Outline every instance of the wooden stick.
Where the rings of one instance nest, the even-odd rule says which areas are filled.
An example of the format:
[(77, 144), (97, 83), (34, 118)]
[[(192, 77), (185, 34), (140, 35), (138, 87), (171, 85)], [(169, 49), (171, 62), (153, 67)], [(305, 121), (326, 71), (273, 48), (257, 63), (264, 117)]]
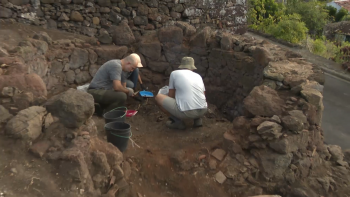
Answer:
[(136, 144), (135, 140), (134, 142), (131, 138), (128, 138), (132, 141), (132, 145), (134, 145), (135, 144), (138, 148), (142, 148), (137, 144)]

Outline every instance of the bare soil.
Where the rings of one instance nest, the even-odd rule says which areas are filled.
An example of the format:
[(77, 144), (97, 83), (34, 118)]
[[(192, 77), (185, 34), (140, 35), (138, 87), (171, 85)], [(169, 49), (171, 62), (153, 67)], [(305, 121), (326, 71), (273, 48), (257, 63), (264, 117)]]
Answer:
[[(223, 133), (232, 128), (232, 124), (221, 117), (213, 118), (203, 117), (204, 126), (200, 128), (191, 128), (194, 122), (186, 122), (187, 129), (179, 131), (168, 129), (165, 125), (167, 118), (157, 107), (153, 99), (149, 99), (147, 104), (141, 105), (136, 115), (126, 120), (132, 127), (132, 139), (138, 145), (134, 145), (129, 139), (128, 149), (124, 152), (124, 159), (131, 163), (132, 169), (129, 181), (133, 187), (133, 191), (136, 191), (146, 196), (229, 196), (223, 187), (214, 180), (213, 176), (218, 170), (208, 171), (208, 162), (209, 157), (208, 152), (212, 152), (216, 148), (220, 147)], [(95, 116), (94, 119), (97, 125), (100, 137), (106, 140), (104, 128), (104, 119)], [(185, 152), (184, 158), (179, 158), (179, 161), (188, 163), (190, 170), (184, 170), (176, 164), (176, 153), (181, 151)], [(137, 101), (130, 101), (127, 109), (137, 109), (139, 104)], [(198, 159), (202, 155), (206, 155), (206, 159), (203, 162)]]

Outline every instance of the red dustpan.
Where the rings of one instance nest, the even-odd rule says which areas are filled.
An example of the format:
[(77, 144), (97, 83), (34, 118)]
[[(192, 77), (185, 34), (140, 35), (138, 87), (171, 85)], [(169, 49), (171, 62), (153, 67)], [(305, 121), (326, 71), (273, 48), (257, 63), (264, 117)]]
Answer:
[(138, 111), (134, 110), (127, 110), (126, 115), (127, 117), (131, 117), (135, 115)]

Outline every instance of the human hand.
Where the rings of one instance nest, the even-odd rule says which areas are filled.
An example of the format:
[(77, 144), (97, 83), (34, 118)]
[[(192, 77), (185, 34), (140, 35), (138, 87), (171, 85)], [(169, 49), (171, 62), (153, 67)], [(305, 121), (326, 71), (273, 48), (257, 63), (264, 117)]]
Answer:
[(134, 90), (131, 88), (126, 88), (129, 90), (128, 95), (129, 96), (131, 97), (134, 96)]

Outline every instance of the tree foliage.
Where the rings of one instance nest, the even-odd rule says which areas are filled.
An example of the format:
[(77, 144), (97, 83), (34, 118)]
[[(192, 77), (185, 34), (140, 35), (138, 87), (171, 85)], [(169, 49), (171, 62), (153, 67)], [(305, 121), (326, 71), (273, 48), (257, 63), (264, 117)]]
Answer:
[(325, 9), (328, 10), (329, 17), (330, 16), (335, 18), (336, 12), (337, 14), (337, 9), (335, 7), (331, 6), (326, 6)]
[(301, 19), (300, 15), (296, 14), (292, 14), (290, 15), (285, 15), (280, 19), (278, 23), (274, 23), (268, 26), (266, 30), (266, 32), (270, 34), (279, 39), (282, 39), (292, 43), (298, 43), (306, 38), (307, 32), (308, 30), (304, 23), (301, 20)]
[(317, 1), (312, 1), (306, 2), (298, 0), (290, 0), (292, 1), (288, 1), (286, 12), (286, 14), (293, 14), (295, 13), (300, 15), (301, 19), (309, 30), (309, 33), (315, 36), (321, 36), (323, 31), (323, 27), (327, 24), (329, 16), (329, 14), (328, 16), (329, 11)]
[(343, 20), (344, 17), (348, 15), (348, 11), (346, 9), (342, 8), (335, 14), (335, 21), (338, 22), (342, 20)]
[(289, 42), (295, 43), (299, 42), (306, 37), (307, 29), (301, 19), (300, 15), (296, 14), (292, 14), (288, 15), (285, 14), (286, 8), (283, 3), (277, 3), (272, 0), (250, 0), (250, 8), (248, 13), (249, 25), (250, 28), (262, 31), (271, 34), (277, 38), (285, 40)]

